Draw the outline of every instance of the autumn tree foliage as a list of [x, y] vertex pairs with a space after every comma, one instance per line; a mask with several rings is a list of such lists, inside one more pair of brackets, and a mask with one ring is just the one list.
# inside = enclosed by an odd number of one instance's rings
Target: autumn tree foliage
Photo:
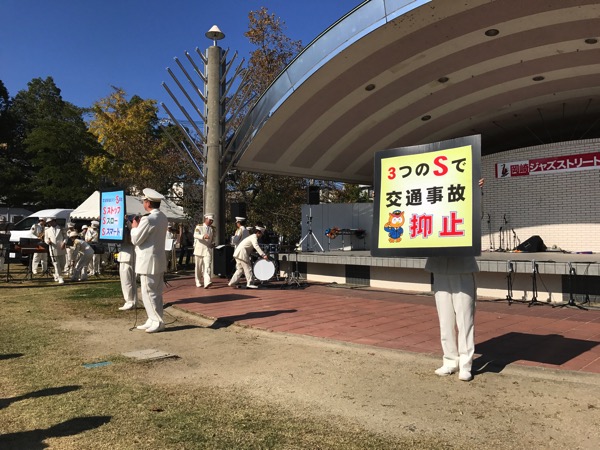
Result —
[[91, 109], [93, 117], [90, 123], [90, 129], [104, 150], [101, 154], [87, 158], [86, 165], [90, 172], [99, 180], [99, 184], [107, 188], [113, 186], [125, 188], [129, 193], [135, 193], [146, 187], [151, 187], [166, 194], [180, 178], [182, 167], [182, 155], [165, 137], [159, 127], [158, 110], [155, 100], [145, 100], [135, 95], [129, 100], [124, 90], [115, 87], [110, 95], [96, 102]]
[[[238, 171], [234, 171], [229, 178], [228, 189], [230, 193], [230, 201], [246, 203], [250, 223], [261, 220], [271, 229], [291, 243], [297, 242], [300, 237], [301, 205], [306, 203], [306, 180], [299, 178]], [[229, 99], [234, 103], [239, 102], [241, 98], [254, 98], [254, 102], [250, 103], [248, 110], [290, 62], [302, 48], [301, 42], [292, 40], [285, 35], [285, 22], [263, 7], [248, 14], [249, 27], [244, 36], [257, 48], [251, 53], [246, 70], [246, 76], [249, 82], [238, 98]]]

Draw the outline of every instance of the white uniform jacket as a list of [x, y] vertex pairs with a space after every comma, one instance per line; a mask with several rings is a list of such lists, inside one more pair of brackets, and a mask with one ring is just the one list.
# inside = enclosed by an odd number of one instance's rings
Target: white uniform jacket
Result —
[[97, 243], [99, 239], [99, 233], [95, 230], [91, 228], [88, 228], [85, 235], [85, 241], [89, 243]]
[[45, 242], [49, 245], [53, 247], [52, 252], [57, 256], [65, 255], [66, 253], [65, 246], [67, 238], [66, 234], [64, 230], [58, 226], [53, 226], [45, 228], [44, 238]]
[[[203, 257], [210, 255], [213, 245], [213, 239], [214, 235], [212, 227], [208, 225], [204, 224], [200, 224], [195, 227], [194, 234], [194, 255]], [[209, 235], [208, 239], [204, 239], [204, 235]]]
[[124, 238], [122, 243], [121, 243], [117, 259], [118, 263], [124, 263], [135, 264], [135, 248], [131, 241], [131, 232], [129, 228], [125, 228], [124, 233]]
[[240, 226], [240, 227], [236, 229], [235, 235], [233, 236], [231, 240], [231, 244], [235, 247], [237, 247], [245, 238], [249, 236], [249, 232], [247, 228], [244, 226]]
[[131, 229], [131, 238], [132, 244], [136, 246], [135, 251], [136, 256], [135, 271], [137, 274], [148, 275], [156, 275], [164, 273], [167, 267], [165, 248], [165, 237], [168, 226], [168, 219], [164, 213], [157, 209], [152, 209], [150, 213], [142, 217], [137, 228]]
[[40, 239], [44, 239], [45, 229], [46, 228], [38, 223], [37, 223], [33, 225], [32, 226], [30, 230], [30, 231], [35, 237]]
[[448, 275], [480, 272], [475, 257], [471, 256], [446, 257], [442, 256], [437, 256], [435, 257], [429, 257], [426, 262], [425, 269], [428, 272]]
[[255, 234], [251, 234], [242, 241], [235, 249], [233, 255], [235, 259], [241, 260], [249, 263], [251, 254], [253, 250], [257, 251], [262, 258], [265, 254], [260, 247], [258, 243], [258, 236]]

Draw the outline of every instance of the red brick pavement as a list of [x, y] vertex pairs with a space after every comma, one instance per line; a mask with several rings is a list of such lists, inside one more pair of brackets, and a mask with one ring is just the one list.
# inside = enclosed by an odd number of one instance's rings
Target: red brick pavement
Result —
[[[165, 292], [164, 301], [182, 310], [216, 320], [222, 327], [232, 323], [264, 330], [306, 335], [346, 342], [426, 354], [441, 357], [438, 322], [434, 302], [431, 296], [415, 295], [383, 290], [335, 288], [326, 285], [310, 284], [300, 288], [270, 282], [256, 290], [229, 288], [224, 280], [217, 279], [209, 289], [196, 288], [192, 276], [170, 280]], [[600, 373], [600, 311], [571, 308], [553, 308], [548, 305], [533, 305], [479, 300], [477, 304], [475, 328], [476, 340], [476, 359], [473, 368], [498, 371], [508, 364], [517, 364], [585, 372]]]

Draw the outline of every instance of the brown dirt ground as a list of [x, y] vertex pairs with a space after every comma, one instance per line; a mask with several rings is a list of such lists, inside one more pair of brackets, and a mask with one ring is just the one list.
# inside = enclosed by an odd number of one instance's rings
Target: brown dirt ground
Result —
[[[599, 375], [512, 366], [496, 371], [484, 371], [469, 383], [459, 381], [455, 376], [440, 378], [432, 373], [441, 361], [430, 356], [344, 343], [304, 336], [268, 332], [236, 326], [217, 326], [213, 321], [170, 308], [165, 313], [168, 331], [151, 335], [131, 328], [136, 314], [129, 310], [118, 320], [70, 319], [62, 324], [62, 328], [79, 332], [85, 338], [80, 342], [87, 361], [101, 361], [123, 353], [137, 350], [154, 349], [176, 354], [179, 358], [157, 361], [149, 365], [144, 378], [158, 384], [176, 385], [183, 389], [187, 386], [212, 385], [237, 391], [293, 409], [304, 415], [351, 421], [375, 432], [399, 436], [434, 436], [459, 448], [493, 448], [500, 449], [523, 448], [600, 449], [600, 379]], [[143, 309], [138, 311], [138, 324], [145, 320]]]

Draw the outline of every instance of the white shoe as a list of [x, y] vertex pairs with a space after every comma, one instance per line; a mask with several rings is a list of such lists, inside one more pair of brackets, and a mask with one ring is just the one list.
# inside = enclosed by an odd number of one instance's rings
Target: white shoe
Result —
[[153, 325], [153, 321], [150, 319], [148, 319], [144, 324], [136, 327], [137, 329], [141, 330], [145, 330], [149, 328]]
[[460, 370], [462, 371], [459, 372], [459, 377], [458, 375], [459, 380], [464, 381], [470, 381], [474, 378], [473, 377], [471, 373], [472, 372]]
[[206, 289], [207, 289], [214, 283], [210, 282], [208, 283], [203, 287]]
[[64, 279], [61, 277], [59, 277], [58, 280], [58, 284], [64, 284]]
[[124, 302], [126, 303], [122, 306], [118, 308], [119, 310], [124, 311], [133, 309], [135, 305], [133, 302]]
[[146, 329], [146, 332], [149, 333], [154, 333], [162, 331], [165, 329], [165, 325], [164, 322], [153, 322], [152, 326]]
[[199, 288], [203, 286], [202, 285], [197, 283], [196, 286], [197, 287]]
[[457, 372], [459, 370], [456, 368], [452, 368], [445, 366], [439, 367], [441, 368], [436, 369], [434, 373], [439, 376], [448, 376], [453, 374]]
[[248, 285], [246, 287], [250, 289], [257, 289], [258, 287], [258, 286], [250, 284], [246, 284]]

